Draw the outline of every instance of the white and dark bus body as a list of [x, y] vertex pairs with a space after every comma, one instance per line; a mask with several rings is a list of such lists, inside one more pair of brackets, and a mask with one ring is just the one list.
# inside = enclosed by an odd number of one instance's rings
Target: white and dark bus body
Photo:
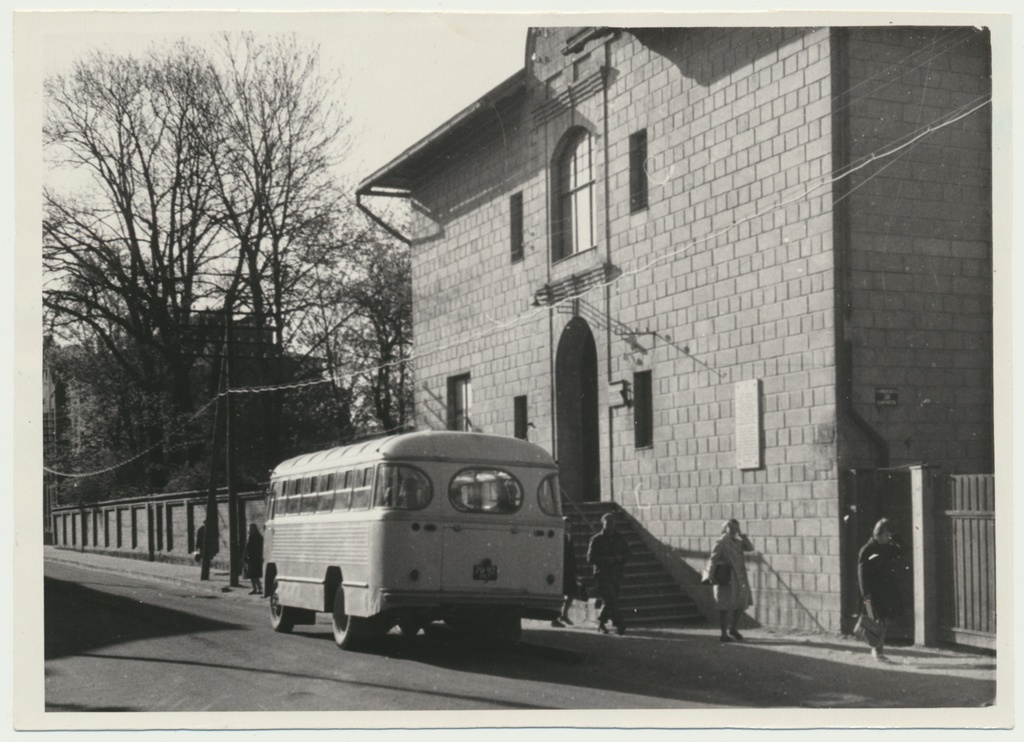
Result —
[[563, 528], [555, 461], [540, 447], [518, 439], [473, 433], [426, 431], [382, 438], [295, 457], [280, 464], [272, 473], [267, 506], [264, 589], [270, 596], [273, 629], [288, 632], [297, 624], [313, 624], [318, 612], [332, 613], [335, 641], [344, 649], [360, 638], [384, 634], [397, 624], [404, 633], [413, 634], [433, 621], [442, 620], [460, 631], [518, 639], [522, 618], [555, 619], [561, 607]]

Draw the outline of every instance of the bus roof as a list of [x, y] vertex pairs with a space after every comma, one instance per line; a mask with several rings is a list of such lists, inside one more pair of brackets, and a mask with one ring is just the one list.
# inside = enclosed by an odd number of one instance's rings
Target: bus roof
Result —
[[550, 454], [538, 445], [516, 438], [467, 432], [445, 431], [423, 431], [379, 438], [297, 456], [280, 463], [271, 474], [273, 478], [295, 473], [333, 469], [380, 459], [452, 461], [467, 463], [488, 463], [555, 468], [556, 464]]

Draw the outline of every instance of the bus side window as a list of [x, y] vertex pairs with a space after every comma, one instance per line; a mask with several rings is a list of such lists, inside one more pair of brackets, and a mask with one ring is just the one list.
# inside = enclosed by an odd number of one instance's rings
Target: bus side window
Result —
[[273, 519], [276, 512], [278, 515], [281, 507], [281, 498], [282, 482], [279, 480], [272, 483], [269, 493], [265, 519], [268, 521]]
[[299, 512], [299, 507], [301, 495], [297, 492], [298, 488], [298, 480], [290, 480], [285, 483], [284, 496], [285, 494], [285, 512], [290, 515]]
[[334, 505], [335, 475], [333, 472], [328, 474], [320, 476], [319, 487], [319, 498], [316, 510], [318, 512], [331, 512]]
[[304, 478], [304, 490], [303, 494], [301, 512], [306, 513], [315, 512], [318, 498], [317, 488], [318, 480], [316, 476]]
[[363, 469], [354, 471], [353, 475], [356, 481], [354, 484], [352, 492], [352, 509], [365, 509], [369, 507], [370, 503], [370, 488], [372, 484], [372, 467], [367, 467]]
[[399, 484], [398, 467], [387, 465], [381, 466], [381, 472], [377, 479], [373, 499], [373, 507], [378, 508], [388, 508], [395, 505]]
[[337, 489], [335, 493], [334, 502], [334, 511], [346, 511], [350, 508], [351, 502], [351, 471], [343, 471], [336, 474]]

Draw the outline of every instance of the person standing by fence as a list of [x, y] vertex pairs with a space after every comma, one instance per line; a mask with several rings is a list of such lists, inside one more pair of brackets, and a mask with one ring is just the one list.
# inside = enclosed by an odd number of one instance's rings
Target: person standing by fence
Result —
[[866, 615], [879, 623], [881, 628], [878, 638], [871, 651], [872, 655], [876, 660], [885, 662], [884, 643], [889, 622], [903, 615], [904, 610], [903, 599], [897, 583], [897, 573], [901, 566], [901, 553], [899, 545], [894, 539], [895, 530], [891, 521], [883, 517], [874, 525], [872, 538], [860, 550], [858, 558], [858, 580]]

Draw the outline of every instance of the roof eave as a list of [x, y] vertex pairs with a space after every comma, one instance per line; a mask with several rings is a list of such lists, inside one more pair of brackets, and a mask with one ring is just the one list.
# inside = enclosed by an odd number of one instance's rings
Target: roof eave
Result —
[[454, 130], [470, 122], [481, 113], [490, 109], [499, 102], [521, 91], [525, 86], [525, 69], [521, 69], [457, 114], [382, 167], [360, 182], [356, 191], [358, 195], [371, 195], [382, 192], [392, 196], [409, 186], [399, 174], [404, 166], [445, 142]]

